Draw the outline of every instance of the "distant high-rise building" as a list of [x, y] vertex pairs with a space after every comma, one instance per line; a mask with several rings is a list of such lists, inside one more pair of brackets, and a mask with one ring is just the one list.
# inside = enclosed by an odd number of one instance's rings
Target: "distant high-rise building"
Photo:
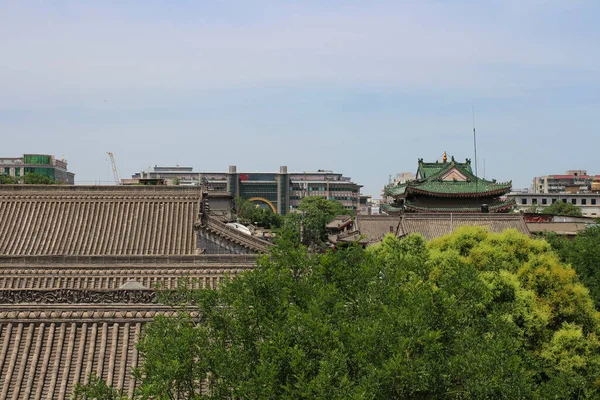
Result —
[[75, 174], [67, 171], [67, 162], [64, 158], [60, 159], [56, 159], [54, 155], [36, 154], [25, 154], [21, 157], [13, 158], [0, 158], [0, 174], [11, 176], [17, 178], [23, 178], [25, 174], [32, 173], [52, 179], [58, 183], [70, 184], [74, 184], [74, 178]]
[[260, 206], [270, 208], [274, 211], [281, 214], [297, 209], [302, 199], [309, 196], [319, 196], [332, 200], [339, 201], [347, 210], [359, 210], [361, 185], [352, 182], [351, 178], [329, 170], [319, 170], [312, 172], [288, 172], [287, 166], [281, 166], [278, 172], [239, 172], [236, 166], [230, 166], [227, 172], [194, 172], [192, 167], [164, 167], [156, 166], [152, 169], [134, 174], [131, 179], [123, 180], [123, 184], [134, 183], [139, 183], [145, 180], [164, 179], [166, 184], [191, 185], [206, 185], [209, 191], [216, 191], [229, 192], [233, 198], [239, 197], [256, 203]]

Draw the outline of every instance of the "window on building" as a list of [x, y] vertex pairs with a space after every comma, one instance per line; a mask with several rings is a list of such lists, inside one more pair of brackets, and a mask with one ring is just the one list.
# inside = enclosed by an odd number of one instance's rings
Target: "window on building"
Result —
[[521, 204], [524, 205], [528, 204], [527, 203], [527, 198], [522, 198], [521, 200]]
[[591, 203], [592, 205], [596, 205], [596, 199], [591, 199]]
[[545, 205], [547, 204], [547, 198], [542, 198], [542, 204]]
[[532, 200], [532, 204], [537, 204], [538, 203], [538, 199], [537, 198], [533, 198]]
[[557, 200], [558, 199], [554, 198], [552, 200], [552, 204], [554, 204]]
[[582, 200], [581, 198], [581, 205], [586, 205], [587, 203], [587, 199], [583, 198]]
[[563, 198], [562, 201], [563, 203], [567, 203], [567, 199], [565, 198]]
[[571, 203], [574, 205], [578, 204], [577, 203], [576, 198], [572, 198], [574, 199], [571, 199]]

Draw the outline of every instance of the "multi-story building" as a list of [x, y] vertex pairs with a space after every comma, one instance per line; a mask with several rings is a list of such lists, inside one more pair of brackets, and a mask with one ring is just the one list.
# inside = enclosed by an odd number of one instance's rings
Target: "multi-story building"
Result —
[[592, 217], [596, 217], [600, 216], [600, 193], [587, 192], [583, 193], [512, 193], [507, 196], [514, 199], [516, 203], [516, 211], [538, 211], [556, 202], [570, 203], [580, 208], [583, 216]]
[[145, 179], [164, 179], [167, 184], [192, 185], [205, 184], [209, 191], [228, 191], [234, 198], [238, 197], [255, 202], [262, 206], [271, 208], [275, 212], [285, 215], [288, 211], [297, 209], [302, 199], [308, 196], [321, 196], [331, 200], [337, 200], [348, 210], [359, 210], [361, 185], [352, 182], [351, 178], [326, 170], [319, 170], [315, 172], [294, 172], [288, 173], [286, 166], [281, 166], [279, 172], [238, 172], [236, 166], [230, 166], [228, 172], [194, 172], [192, 167], [162, 167], [156, 166], [151, 170], [134, 174], [131, 180], [123, 180], [123, 183], [135, 183]]
[[52, 155], [36, 154], [25, 154], [21, 157], [13, 158], [0, 158], [0, 174], [2, 174], [18, 178], [23, 177], [25, 174], [32, 173], [50, 178], [57, 182], [68, 184], [74, 184], [74, 173], [67, 171], [67, 161], [63, 158], [59, 160]]
[[591, 190], [594, 177], [588, 174], [586, 170], [568, 170], [562, 175], [551, 175], [536, 177], [533, 180], [531, 191], [533, 193], [549, 193], [572, 192], [585, 192]]

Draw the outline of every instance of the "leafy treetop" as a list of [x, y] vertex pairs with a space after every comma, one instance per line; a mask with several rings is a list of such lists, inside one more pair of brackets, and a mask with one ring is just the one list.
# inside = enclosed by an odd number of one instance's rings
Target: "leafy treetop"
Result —
[[583, 216], [580, 208], [568, 202], [557, 201], [549, 206], [543, 208], [542, 212], [545, 214], [557, 215], [576, 216]]
[[560, 262], [547, 243], [510, 230], [498, 235], [476, 227], [460, 228], [451, 235], [426, 243], [420, 235], [410, 235], [402, 240], [388, 235], [379, 245], [366, 249], [355, 247], [323, 253], [311, 253], [297, 242], [297, 231], [284, 225], [270, 256], [261, 259], [256, 269], [224, 282], [217, 290], [183, 290], [174, 297], [181, 310], [176, 318], [160, 317], [146, 327], [138, 346], [144, 363], [134, 373], [139, 382], [138, 399], [173, 399], [287, 399], [310, 398], [335, 399], [438, 399], [597, 398], [600, 384], [600, 318], [585, 287], [580, 284], [572, 268]]

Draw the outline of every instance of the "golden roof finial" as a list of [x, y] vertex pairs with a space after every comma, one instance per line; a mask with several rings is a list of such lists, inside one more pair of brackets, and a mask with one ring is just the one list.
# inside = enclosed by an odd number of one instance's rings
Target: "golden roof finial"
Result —
[[443, 162], [446, 163], [447, 161], [447, 154], [445, 150], [443, 157]]

